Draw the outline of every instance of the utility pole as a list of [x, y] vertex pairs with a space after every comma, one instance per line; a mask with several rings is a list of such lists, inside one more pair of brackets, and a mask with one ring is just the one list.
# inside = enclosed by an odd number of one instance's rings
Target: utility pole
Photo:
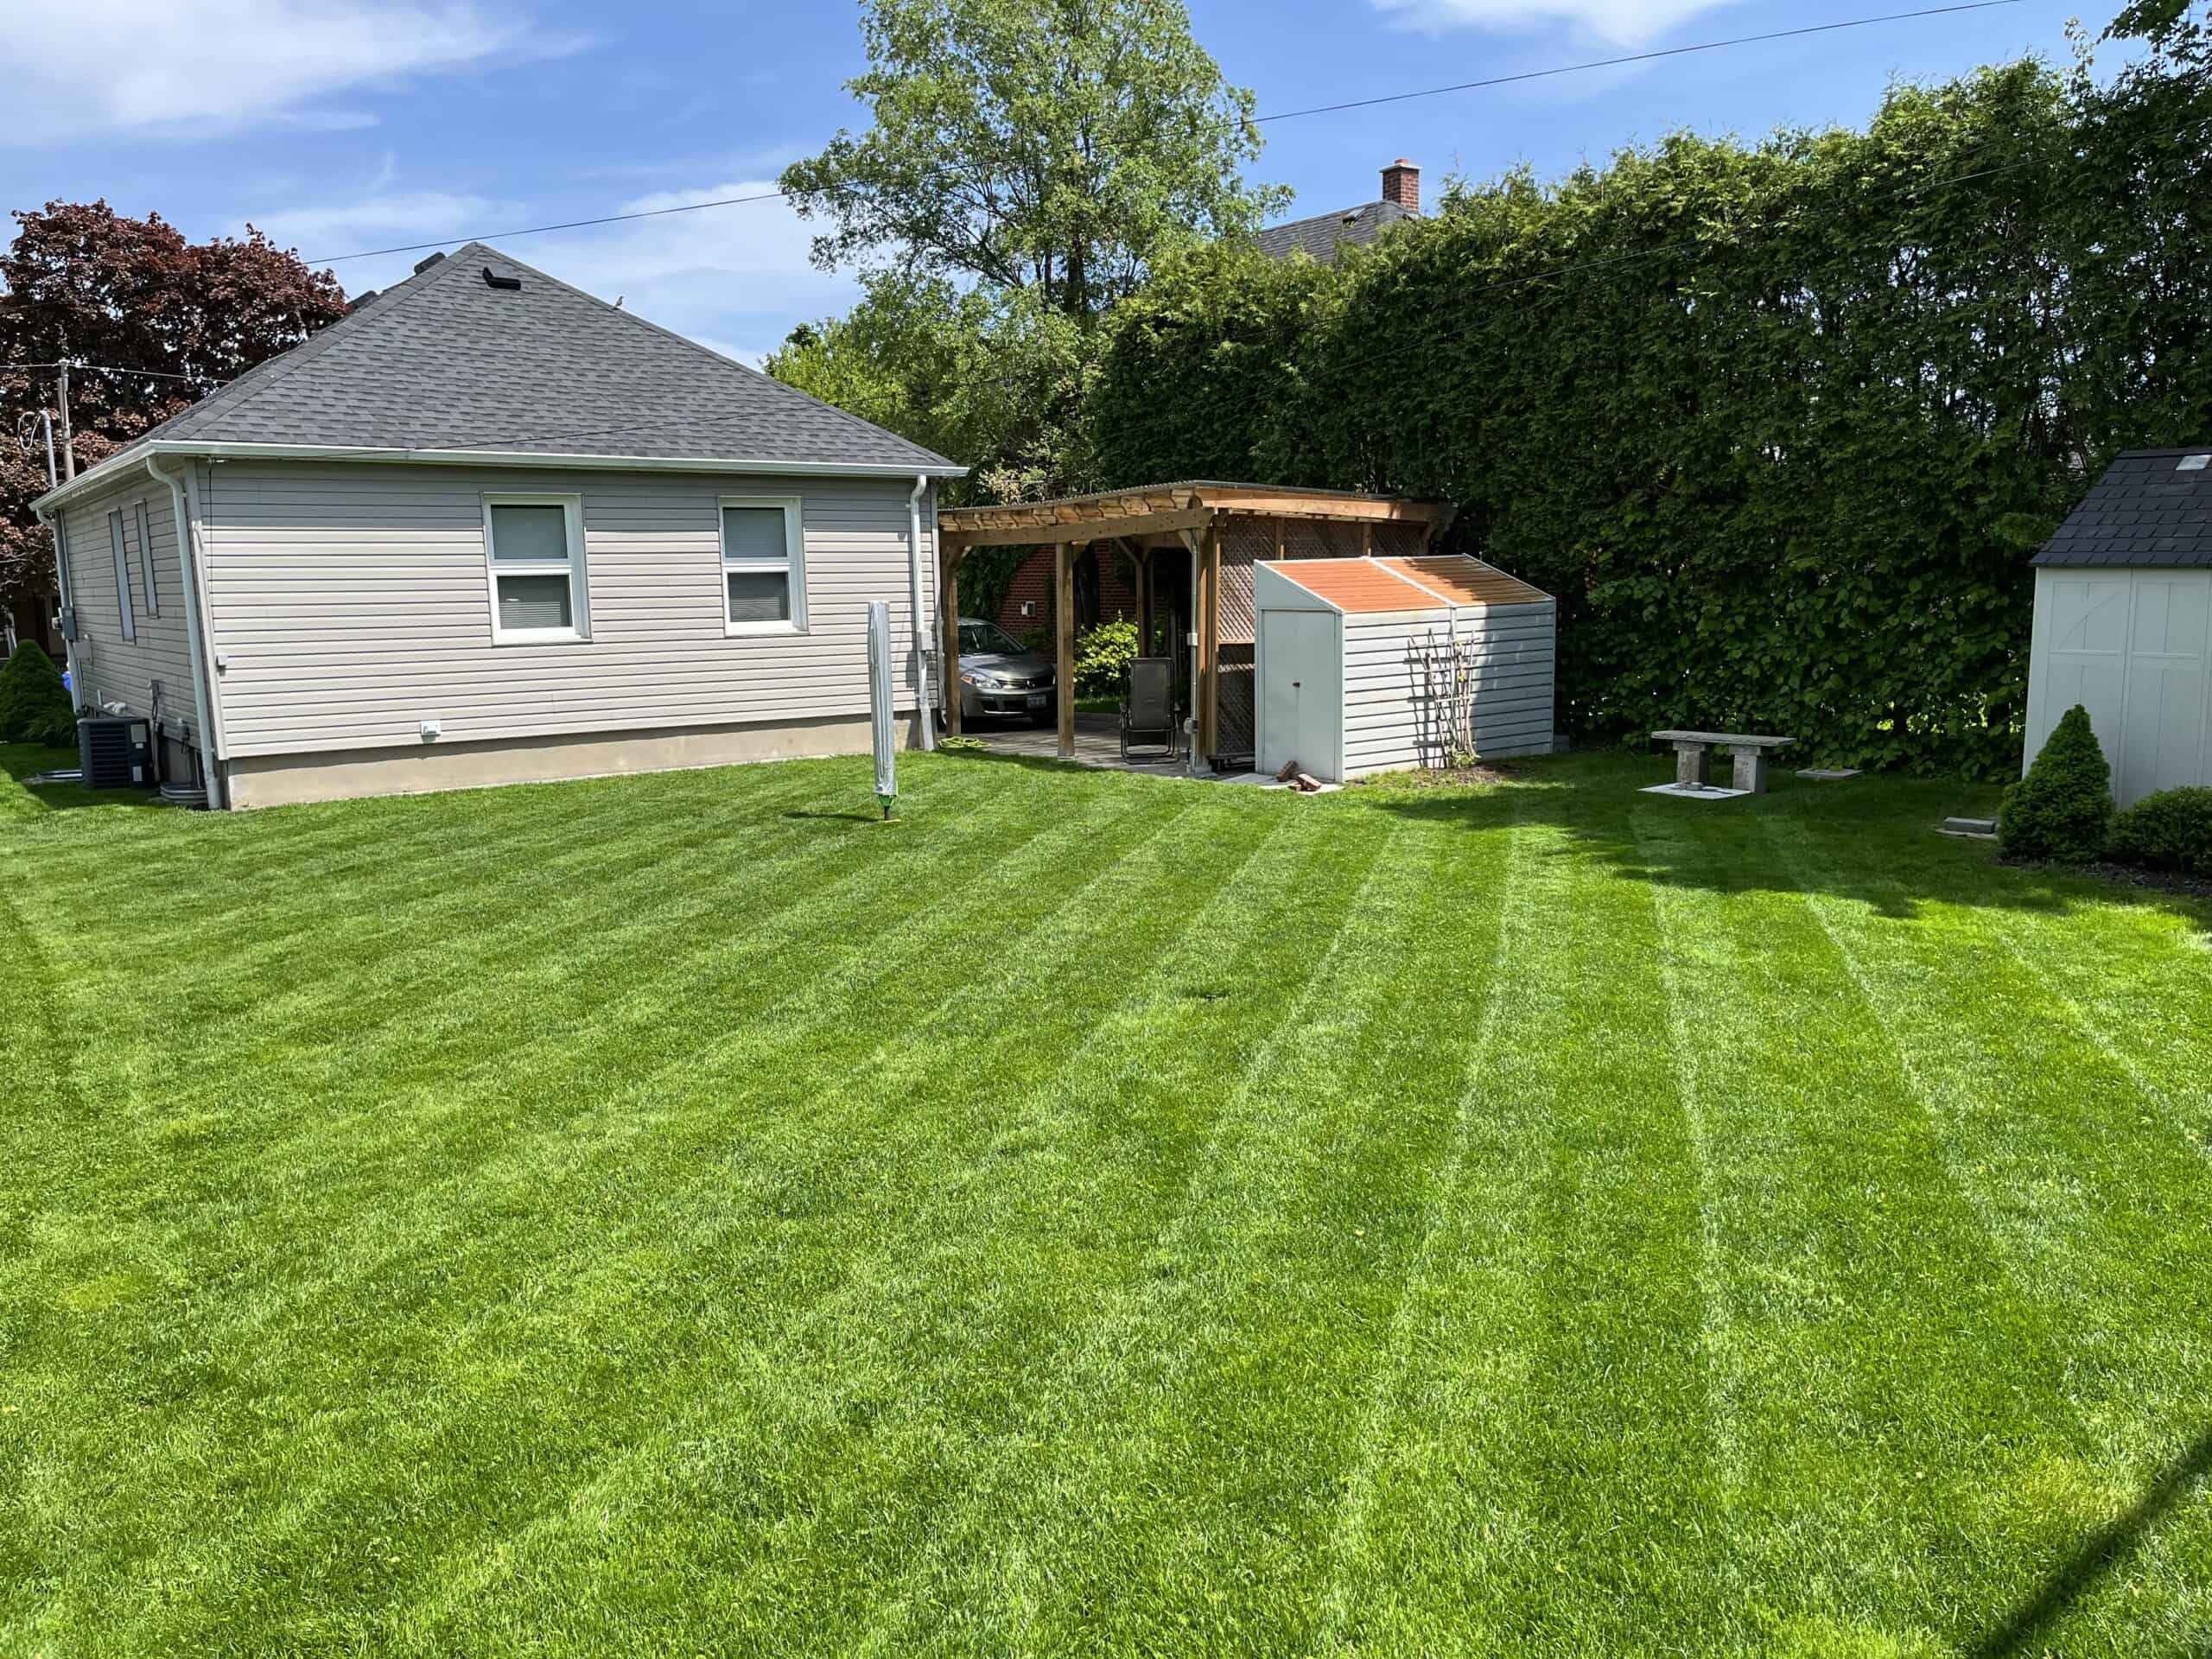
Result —
[[69, 377], [69, 362], [65, 353], [58, 364], [58, 397], [64, 480], [74, 480], [76, 471], [70, 412]]

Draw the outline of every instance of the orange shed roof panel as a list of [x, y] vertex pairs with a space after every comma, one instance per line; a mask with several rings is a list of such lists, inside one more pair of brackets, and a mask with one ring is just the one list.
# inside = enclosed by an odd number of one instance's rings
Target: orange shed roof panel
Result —
[[1465, 555], [1376, 559], [1376, 563], [1406, 577], [1451, 603], [1460, 606], [1508, 605], [1542, 602], [1550, 595], [1480, 560]]
[[1434, 608], [1438, 601], [1431, 593], [1386, 569], [1382, 562], [1359, 558], [1273, 562], [1267, 567], [1347, 613], [1403, 612]]

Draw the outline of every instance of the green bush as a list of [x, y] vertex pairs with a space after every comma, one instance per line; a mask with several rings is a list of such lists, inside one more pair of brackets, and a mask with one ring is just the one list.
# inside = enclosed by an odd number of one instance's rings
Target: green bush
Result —
[[2005, 791], [1999, 833], [2004, 851], [2013, 856], [2082, 862], [2098, 857], [2105, 849], [2113, 816], [2109, 768], [2084, 707], [2076, 704], [2060, 720], [2024, 778]]
[[32, 641], [23, 640], [0, 670], [0, 741], [63, 747], [75, 743], [75, 713], [61, 675], [44, 650]]
[[2181, 787], [2149, 794], [2119, 816], [2112, 826], [2110, 853], [2115, 859], [2153, 869], [2176, 871], [2200, 876], [2212, 876], [2212, 787]]
[[1083, 633], [1077, 641], [1075, 664], [1077, 695], [1080, 696], [1118, 696], [1126, 691], [1131, 664], [1139, 653], [1138, 629], [1134, 622], [1123, 620], [1101, 624]]

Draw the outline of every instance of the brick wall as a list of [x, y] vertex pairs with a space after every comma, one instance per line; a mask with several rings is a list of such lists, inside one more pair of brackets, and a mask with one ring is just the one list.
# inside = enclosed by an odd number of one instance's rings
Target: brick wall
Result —
[[[1076, 621], [1078, 632], [1103, 621], [1137, 620], [1139, 606], [1133, 564], [1117, 550], [1083, 550], [1076, 559]], [[1018, 637], [1033, 629], [1052, 629], [1054, 598], [1054, 553], [1050, 548], [1035, 550], [1016, 569], [996, 619], [1001, 626]]]

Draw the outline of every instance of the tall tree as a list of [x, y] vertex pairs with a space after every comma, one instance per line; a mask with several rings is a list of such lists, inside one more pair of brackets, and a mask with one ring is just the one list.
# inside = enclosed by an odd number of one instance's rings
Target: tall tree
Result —
[[0, 607], [52, 593], [52, 545], [28, 505], [47, 488], [43, 445], [17, 441], [31, 430], [28, 417], [55, 403], [53, 364], [66, 359], [91, 365], [73, 375], [69, 415], [79, 464], [93, 463], [197, 398], [344, 315], [344, 294], [329, 272], [316, 272], [250, 227], [246, 237], [191, 243], [157, 214], [139, 219], [118, 215], [103, 200], [86, 205], [52, 201], [41, 211], [16, 213], [19, 230], [0, 262]]
[[919, 275], [1037, 291], [1051, 307], [1085, 319], [1137, 287], [1154, 255], [1174, 243], [1252, 230], [1285, 193], [1246, 186], [1239, 170], [1261, 150], [1250, 92], [1230, 86], [1194, 38], [1181, 0], [864, 0], [863, 31], [870, 67], [847, 87], [869, 105], [874, 124], [859, 137], [841, 130], [820, 155], [790, 166], [780, 183], [804, 216], [827, 218], [834, 227], [815, 241], [814, 259], [824, 267], [899, 259]]

